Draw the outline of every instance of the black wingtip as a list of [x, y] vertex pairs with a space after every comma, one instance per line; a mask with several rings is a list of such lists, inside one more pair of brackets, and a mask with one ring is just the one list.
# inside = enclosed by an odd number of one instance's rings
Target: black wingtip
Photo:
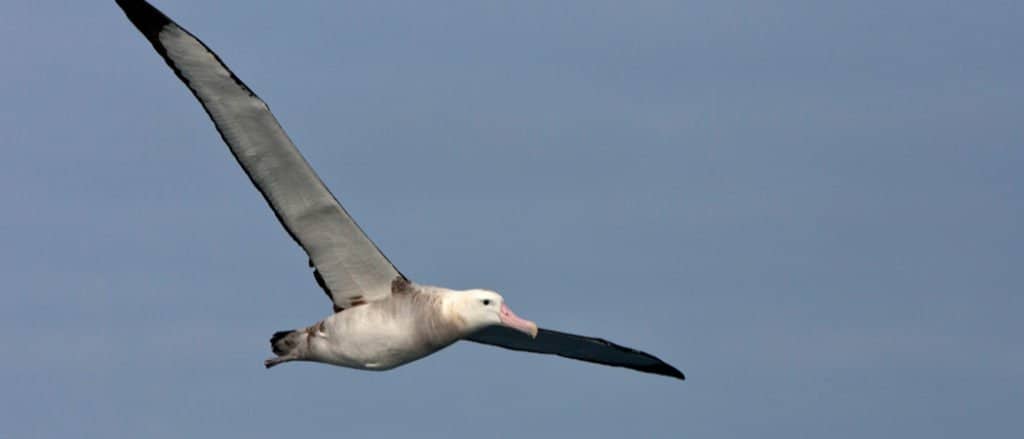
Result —
[[681, 370], [672, 366], [667, 363], [661, 364], [656, 367], [660, 370], [652, 370], [654, 374], [663, 375], [667, 377], [677, 378], [681, 381], [686, 381], [686, 377]]
[[[667, 363], [660, 360], [659, 359], [657, 364], [634, 368], [637, 370], [644, 372], [675, 378], [681, 380], [686, 380], [685, 375], [681, 371]], [[645, 354], [655, 359], [657, 358], [649, 355], [649, 354]]]
[[116, 0], [117, 4], [125, 13], [129, 19], [150, 41], [154, 41], [161, 30], [169, 24], [174, 23], [167, 16], [144, 0]]

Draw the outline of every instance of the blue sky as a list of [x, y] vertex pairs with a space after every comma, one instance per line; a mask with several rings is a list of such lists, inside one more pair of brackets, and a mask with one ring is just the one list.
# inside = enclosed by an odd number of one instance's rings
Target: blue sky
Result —
[[1020, 56], [1024, 8], [1018, 2], [592, 1], [539, 2], [270, 2], [163, 0], [155, 4], [207, 43], [263, 98], [328, 185], [395, 264], [420, 283], [499, 289], [518, 313], [547, 327], [603, 337], [653, 353], [687, 372], [687, 382], [465, 343], [389, 373], [369, 373], [307, 363], [263, 370], [270, 333], [315, 322], [331, 309], [295, 247], [234, 162], [203, 111], [112, 2], [14, 2], [0, 16], [5, 64], [0, 71], [0, 187], [0, 270], [7, 292], [0, 296], [0, 321], [8, 358], [0, 366], [0, 437], [299, 437], [325, 434], [436, 437], [928, 437], [1005, 436], [1018, 429], [1024, 394], [1023, 237], [1024, 61]]

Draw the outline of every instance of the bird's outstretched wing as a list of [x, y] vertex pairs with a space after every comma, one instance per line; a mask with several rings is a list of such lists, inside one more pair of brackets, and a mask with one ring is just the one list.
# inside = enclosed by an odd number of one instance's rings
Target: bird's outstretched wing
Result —
[[511, 328], [500, 326], [493, 326], [484, 329], [467, 338], [468, 341], [497, 346], [513, 350], [545, 354], [553, 354], [568, 358], [606, 365], [627, 368], [644, 372], [674, 377], [681, 380], [685, 379], [684, 374], [674, 367], [647, 353], [618, 345], [602, 339], [571, 334], [545, 329], [540, 329], [535, 339]]
[[339, 309], [388, 297], [393, 279], [405, 279], [363, 232], [325, 186], [288, 137], [265, 103], [228, 69], [216, 54], [195, 37], [144, 0], [116, 0], [117, 4], [201, 103], [234, 156], [270, 206], [288, 233], [307, 253], [317, 281]]

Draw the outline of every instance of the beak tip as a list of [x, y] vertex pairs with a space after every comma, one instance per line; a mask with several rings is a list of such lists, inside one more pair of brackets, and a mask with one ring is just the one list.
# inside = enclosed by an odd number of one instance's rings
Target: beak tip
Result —
[[514, 314], [504, 303], [499, 314], [500, 324], [524, 333], [534, 339], [539, 335], [539, 329], [536, 323], [528, 320], [523, 319]]

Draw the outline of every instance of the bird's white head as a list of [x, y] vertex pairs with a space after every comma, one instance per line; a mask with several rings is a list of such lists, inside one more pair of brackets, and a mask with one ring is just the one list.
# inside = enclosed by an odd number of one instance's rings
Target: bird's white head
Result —
[[489, 326], [499, 325], [518, 330], [535, 338], [538, 330], [536, 323], [521, 318], [512, 312], [505, 303], [503, 297], [494, 291], [474, 289], [459, 292], [455, 294], [452, 309], [464, 323], [469, 331], [474, 332]]

